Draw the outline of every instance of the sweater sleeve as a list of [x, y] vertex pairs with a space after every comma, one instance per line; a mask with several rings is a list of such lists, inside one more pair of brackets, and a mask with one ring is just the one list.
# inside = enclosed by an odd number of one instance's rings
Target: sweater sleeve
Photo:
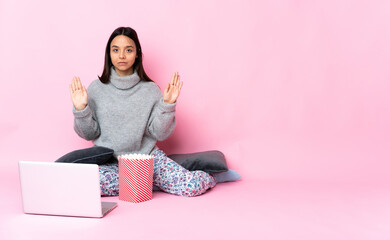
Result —
[[83, 110], [79, 111], [77, 111], [73, 106], [74, 122], [74, 129], [79, 136], [84, 139], [89, 140], [93, 140], [97, 138], [100, 134], [100, 130], [98, 122], [94, 119], [93, 114], [91, 109], [88, 104]]
[[166, 139], [173, 133], [176, 123], [175, 117], [175, 113], [176, 103], [172, 104], [168, 104], [164, 103], [162, 97], [155, 105], [150, 116], [148, 124], [148, 130], [149, 134], [157, 140], [162, 141]]

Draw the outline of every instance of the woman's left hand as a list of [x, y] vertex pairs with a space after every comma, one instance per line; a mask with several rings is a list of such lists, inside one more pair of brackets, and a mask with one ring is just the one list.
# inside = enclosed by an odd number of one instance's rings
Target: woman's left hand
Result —
[[180, 81], [180, 75], [177, 73], [179, 72], [175, 72], [172, 77], [170, 82], [164, 91], [163, 95], [163, 99], [166, 104], [174, 104], [179, 96], [183, 83], [184, 82]]

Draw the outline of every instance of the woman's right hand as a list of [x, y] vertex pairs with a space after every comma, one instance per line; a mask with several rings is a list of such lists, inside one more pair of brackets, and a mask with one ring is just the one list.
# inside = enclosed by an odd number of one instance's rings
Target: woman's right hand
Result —
[[72, 101], [75, 108], [75, 109], [79, 111], [84, 109], [87, 106], [88, 102], [88, 97], [86, 89], [81, 83], [80, 78], [75, 76], [72, 81], [72, 84], [69, 85], [71, 96]]

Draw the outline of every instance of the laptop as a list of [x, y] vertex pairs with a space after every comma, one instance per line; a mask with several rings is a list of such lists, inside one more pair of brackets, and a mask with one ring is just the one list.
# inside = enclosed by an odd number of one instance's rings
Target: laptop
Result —
[[19, 172], [23, 205], [24, 212], [28, 214], [38, 214], [63, 216], [84, 217], [101, 218], [114, 209], [118, 204], [114, 202], [101, 202], [100, 183], [98, 165], [94, 164], [44, 162], [19, 161]]

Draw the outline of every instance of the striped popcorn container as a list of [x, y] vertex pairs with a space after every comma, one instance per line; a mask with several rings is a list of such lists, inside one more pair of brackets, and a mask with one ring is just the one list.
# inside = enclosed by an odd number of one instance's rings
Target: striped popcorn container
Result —
[[140, 154], [127, 154], [118, 156], [119, 168], [119, 199], [130, 202], [137, 203], [150, 200], [152, 199], [153, 177], [153, 160], [152, 156], [148, 155]]

